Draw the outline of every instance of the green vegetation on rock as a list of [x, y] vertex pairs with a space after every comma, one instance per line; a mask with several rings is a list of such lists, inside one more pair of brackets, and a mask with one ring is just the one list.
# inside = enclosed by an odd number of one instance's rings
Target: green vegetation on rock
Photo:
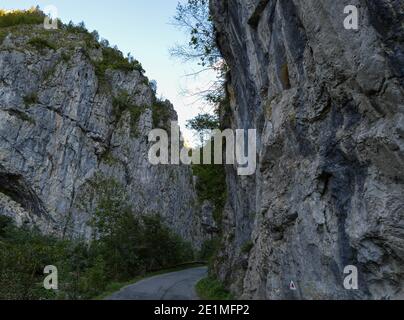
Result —
[[113, 115], [118, 123], [124, 112], [130, 112], [130, 119], [131, 135], [134, 137], [138, 137], [139, 133], [138, 128], [139, 120], [144, 111], [145, 111], [146, 107], [142, 106], [137, 106], [131, 103], [130, 95], [125, 91], [121, 91], [117, 96], [113, 98]]
[[33, 104], [37, 104], [39, 102], [38, 95], [35, 93], [31, 93], [23, 97], [23, 100], [26, 107], [27, 105], [27, 107]]
[[197, 177], [196, 188], [198, 198], [201, 203], [206, 200], [212, 202], [215, 207], [214, 214], [214, 218], [218, 225], [221, 226], [222, 215], [227, 195], [226, 177], [225, 170], [223, 165], [207, 164], [200, 165], [192, 165], [193, 174]]
[[153, 121], [153, 128], [157, 128], [164, 129], [168, 131], [170, 130], [170, 124], [168, 123], [171, 117], [169, 110], [166, 104], [162, 101], [156, 100], [158, 101], [155, 101], [152, 107], [152, 111], [153, 113], [152, 117]]
[[56, 50], [56, 47], [47, 40], [39, 37], [37, 37], [30, 39], [28, 42], [28, 44], [34, 47], [35, 49], [40, 50], [49, 49]]
[[139, 62], [129, 55], [126, 59], [121, 52], [116, 48], [106, 47], [102, 47], [102, 58], [100, 61], [94, 62], [95, 66], [96, 74], [100, 79], [104, 79], [106, 70], [110, 69], [115, 70], [119, 70], [123, 71], [128, 72], [136, 70], [143, 74], [144, 70]]

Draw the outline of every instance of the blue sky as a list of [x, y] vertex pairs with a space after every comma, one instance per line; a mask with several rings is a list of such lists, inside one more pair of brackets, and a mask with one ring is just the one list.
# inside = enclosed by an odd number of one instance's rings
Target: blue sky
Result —
[[197, 88], [202, 88], [207, 81], [213, 77], [207, 74], [197, 79], [184, 76], [198, 70], [197, 62], [185, 64], [170, 57], [168, 50], [176, 43], [186, 43], [187, 37], [185, 33], [170, 24], [175, 13], [178, 0], [116, 0], [112, 1], [80, 0], [53, 0], [49, 1], [31, 0], [0, 0], [0, 8], [9, 9], [24, 9], [39, 5], [42, 9], [48, 5], [53, 5], [57, 7], [59, 16], [64, 23], [71, 20], [76, 23], [84, 21], [90, 31], [97, 30], [102, 38], [108, 39], [111, 45], [117, 45], [124, 54], [131, 52], [142, 64], [150, 80], [156, 80], [158, 85], [158, 94], [170, 100], [174, 105], [179, 115], [179, 122], [187, 140], [192, 140], [192, 134], [185, 129], [185, 122], [200, 112], [201, 108], [208, 111], [204, 104], [196, 98], [184, 93], [197, 91]]

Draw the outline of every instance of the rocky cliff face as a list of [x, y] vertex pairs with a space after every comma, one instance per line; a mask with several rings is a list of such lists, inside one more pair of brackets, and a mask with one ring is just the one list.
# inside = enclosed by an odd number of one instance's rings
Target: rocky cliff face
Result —
[[152, 166], [148, 160], [148, 133], [155, 127], [170, 127], [170, 120], [176, 120], [176, 114], [170, 102], [158, 102], [140, 67], [135, 70], [121, 70], [113, 60], [108, 68], [106, 64], [112, 51], [105, 50], [87, 33], [76, 29], [44, 30], [42, 26], [18, 26], [4, 30], [0, 48], [0, 214], [11, 216], [20, 224], [34, 224], [45, 232], [69, 236], [91, 236], [91, 231], [87, 222], [97, 206], [101, 196], [116, 186], [122, 186], [122, 197], [128, 201], [139, 214], [160, 214], [172, 229], [199, 248], [204, 236], [190, 166]]
[[[258, 129], [259, 166], [254, 177], [239, 177], [233, 168], [228, 169], [229, 196], [224, 219], [225, 239], [215, 267], [217, 273], [238, 297], [265, 299], [325, 299], [404, 298], [404, 52], [404, 5], [402, 1], [388, 0], [373, 1], [295, 0], [210, 0], [220, 48], [231, 70], [227, 88], [230, 100], [230, 110], [226, 116], [231, 128]], [[359, 12], [359, 30], [346, 30], [343, 26], [345, 5], [356, 5]], [[359, 273], [359, 290], [346, 290], [343, 285], [344, 268], [349, 265], [357, 266]], [[290, 290], [289, 285], [292, 280], [298, 290]]]

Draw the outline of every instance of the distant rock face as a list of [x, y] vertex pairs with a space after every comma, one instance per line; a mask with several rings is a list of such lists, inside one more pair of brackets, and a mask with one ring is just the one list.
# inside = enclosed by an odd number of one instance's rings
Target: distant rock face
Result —
[[[257, 129], [259, 166], [253, 177], [239, 177], [233, 168], [228, 169], [229, 197], [224, 218], [225, 242], [214, 269], [237, 296], [249, 299], [384, 299], [404, 298], [404, 27], [404, 2], [392, 0], [308, 1], [286, 0], [211, 0], [210, 4], [218, 34], [219, 46], [230, 68], [227, 91], [230, 99], [230, 111], [225, 116], [232, 128]], [[344, 29], [344, 8], [348, 5], [356, 5], [359, 13], [359, 30]], [[344, 268], [350, 265], [357, 266], [359, 277], [359, 290], [346, 290], [344, 286]], [[292, 280], [297, 290], [289, 290]], [[252, 250], [243, 250], [249, 242]]]
[[[92, 234], [87, 222], [97, 206], [99, 198], [109, 184], [117, 183], [122, 186], [128, 201], [139, 214], [160, 214], [171, 228], [198, 248], [205, 239], [190, 166], [152, 166], [148, 160], [149, 143], [148, 134], [156, 125], [167, 127], [177, 116], [171, 104], [167, 101], [154, 108], [156, 101], [147, 79], [138, 71], [107, 70], [102, 77], [98, 76], [94, 63], [102, 58], [102, 48], [86, 48], [84, 35], [56, 31], [46, 31], [40, 26], [21, 27], [10, 30], [0, 46], [0, 214], [11, 216], [20, 224], [34, 224], [43, 231], [60, 235], [88, 237]], [[59, 43], [59, 48], [34, 48], [29, 42], [37, 36], [45, 37], [49, 43]], [[123, 100], [131, 108], [122, 108], [119, 104], [119, 99]]]

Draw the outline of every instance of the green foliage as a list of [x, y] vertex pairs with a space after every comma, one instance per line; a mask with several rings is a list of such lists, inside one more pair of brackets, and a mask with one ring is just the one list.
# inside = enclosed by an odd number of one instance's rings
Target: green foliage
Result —
[[86, 27], [85, 26], [84, 22], [80, 22], [80, 23], [76, 25], [71, 21], [67, 24], [63, 25], [63, 28], [70, 33], [77, 34], [85, 34], [89, 33]]
[[11, 220], [5, 217], [1, 217], [0, 222], [0, 299], [38, 299], [44, 297], [48, 298], [54, 296], [51, 292], [47, 292], [42, 286], [44, 266], [52, 264], [57, 261], [59, 252], [56, 241], [50, 237], [41, 236], [36, 230], [19, 229], [14, 226]]
[[209, 0], [189, 0], [185, 2], [179, 2], [177, 6], [176, 14], [174, 18], [174, 24], [187, 32], [190, 38], [187, 46], [177, 46], [171, 50], [173, 55], [181, 57], [185, 60], [198, 59], [202, 67], [216, 68], [216, 64], [222, 58], [216, 44], [214, 25], [210, 15], [209, 4]]
[[[98, 295], [105, 290], [109, 283], [127, 281], [143, 275], [148, 272], [170, 267], [193, 260], [193, 252], [191, 246], [170, 231], [163, 223], [158, 215], [143, 217], [133, 211], [127, 203], [126, 195], [120, 184], [113, 180], [105, 180], [98, 187], [99, 205], [91, 221], [95, 232], [93, 240], [88, 243], [75, 240], [65, 240], [43, 235], [36, 230], [16, 227], [9, 218], [0, 216], [0, 299], [88, 299]], [[59, 282], [59, 291], [48, 291], [43, 288], [44, 275], [43, 270], [46, 265], [54, 265], [58, 268]]]
[[145, 111], [145, 107], [137, 106], [131, 103], [130, 95], [125, 91], [121, 91], [117, 96], [113, 98], [113, 115], [117, 121], [119, 121], [123, 113], [127, 111], [130, 113], [130, 119], [131, 135], [135, 137], [139, 136], [138, 128], [138, 124], [140, 117], [143, 113]]
[[97, 245], [99, 251], [104, 258], [111, 279], [123, 281], [151, 270], [155, 270], [172, 266], [181, 262], [189, 261], [193, 259], [193, 252], [191, 247], [168, 229], [163, 223], [161, 217], [157, 215], [151, 216], [142, 216], [138, 213], [133, 212], [132, 208], [127, 204], [126, 197], [121, 186], [117, 183], [112, 181], [102, 192], [98, 208], [91, 223], [97, 235], [97, 240], [94, 241]]
[[207, 140], [212, 130], [217, 129], [219, 128], [220, 124], [218, 116], [216, 115], [209, 114], [205, 113], [206, 114], [200, 114], [194, 118], [188, 121], [187, 122], [186, 127], [191, 130], [195, 131], [198, 135], [200, 140], [201, 145], [204, 145], [205, 140]]
[[97, 250], [104, 257], [109, 279], [124, 281], [149, 271], [165, 268], [183, 262], [193, 260], [193, 252], [190, 245], [171, 232], [163, 223], [161, 217], [157, 215], [145, 216], [135, 212], [127, 203], [127, 196], [122, 187], [115, 181], [111, 180], [108, 184], [104, 184], [98, 191], [100, 194], [99, 205], [91, 222], [97, 236], [93, 243], [96, 244]]
[[31, 93], [23, 97], [23, 99], [25, 106], [29, 106], [33, 104], [37, 104], [39, 102], [38, 95], [35, 93]]
[[170, 125], [168, 122], [170, 121], [171, 117], [168, 106], [162, 101], [157, 101], [153, 104], [152, 109], [153, 128], [157, 128], [164, 129], [168, 131], [170, 129]]
[[215, 205], [214, 218], [218, 225], [220, 226], [222, 222], [222, 213], [225, 203], [227, 195], [227, 191], [226, 178], [225, 170], [223, 165], [207, 164], [203, 164], [199, 165], [192, 165], [193, 173], [197, 178], [196, 189], [198, 196], [198, 198], [201, 203], [206, 200], [210, 201]]
[[201, 280], [197, 283], [196, 288], [199, 297], [203, 300], [229, 300], [233, 299], [233, 297], [223, 286], [218, 280], [212, 277], [208, 277], [206, 278]]
[[40, 50], [49, 49], [56, 50], [56, 47], [52, 44], [48, 42], [48, 41], [44, 39], [39, 37], [37, 37], [30, 39], [28, 42], [28, 44], [34, 47], [35, 49]]
[[28, 10], [18, 10], [8, 11], [0, 9], [0, 28], [9, 27], [19, 25], [27, 25], [40, 24], [44, 22], [45, 15], [39, 10], [35, 8], [32, 8]]
[[102, 161], [103, 161], [107, 164], [111, 166], [112, 166], [118, 163], [118, 161], [113, 155], [111, 150], [107, 149], [102, 155], [101, 157]]
[[180, 59], [186, 62], [196, 60], [202, 69], [192, 75], [196, 75], [202, 73], [208, 70], [215, 72], [217, 76], [216, 80], [212, 82], [208, 88], [197, 93], [213, 105], [217, 105], [219, 101], [224, 95], [224, 82], [226, 73], [228, 69], [227, 65], [222, 57], [216, 41], [216, 32], [210, 12], [209, 5], [209, 0], [187, 0], [178, 2], [176, 13], [173, 24], [185, 31], [189, 38], [188, 43], [180, 44], [173, 47], [170, 51], [171, 55]]
[[244, 243], [241, 248], [241, 252], [247, 254], [251, 251], [254, 246], [253, 242], [249, 241], [245, 243]]
[[67, 63], [68, 62], [70, 61], [71, 57], [68, 53], [64, 52], [63, 52], [61, 56], [62, 60]]
[[135, 59], [129, 55], [125, 58], [122, 53], [116, 48], [106, 47], [102, 47], [102, 53], [103, 57], [101, 61], [95, 62], [96, 75], [103, 80], [105, 77], [105, 73], [107, 69], [118, 70], [128, 72], [136, 70], [143, 74], [144, 70], [140, 62]]
[[5, 31], [1, 31], [0, 29], [0, 45], [1, 45], [7, 36], [9, 34]]
[[197, 131], [197, 132], [205, 130], [213, 130], [219, 128], [219, 120], [217, 116], [209, 114], [199, 114], [199, 115], [192, 119], [187, 122], [187, 128], [193, 130]]
[[207, 240], [203, 243], [200, 251], [198, 254], [198, 259], [202, 261], [212, 262], [212, 260], [215, 256], [217, 252], [220, 245], [220, 240], [218, 237], [214, 237], [213, 239]]
[[163, 225], [161, 217], [157, 215], [153, 216], [146, 216], [142, 217], [144, 228], [144, 253], [146, 265], [149, 270], [154, 270], [175, 265], [182, 262], [188, 262], [193, 260], [193, 250], [190, 244], [184, 241], [178, 236], [172, 233], [167, 227]]

